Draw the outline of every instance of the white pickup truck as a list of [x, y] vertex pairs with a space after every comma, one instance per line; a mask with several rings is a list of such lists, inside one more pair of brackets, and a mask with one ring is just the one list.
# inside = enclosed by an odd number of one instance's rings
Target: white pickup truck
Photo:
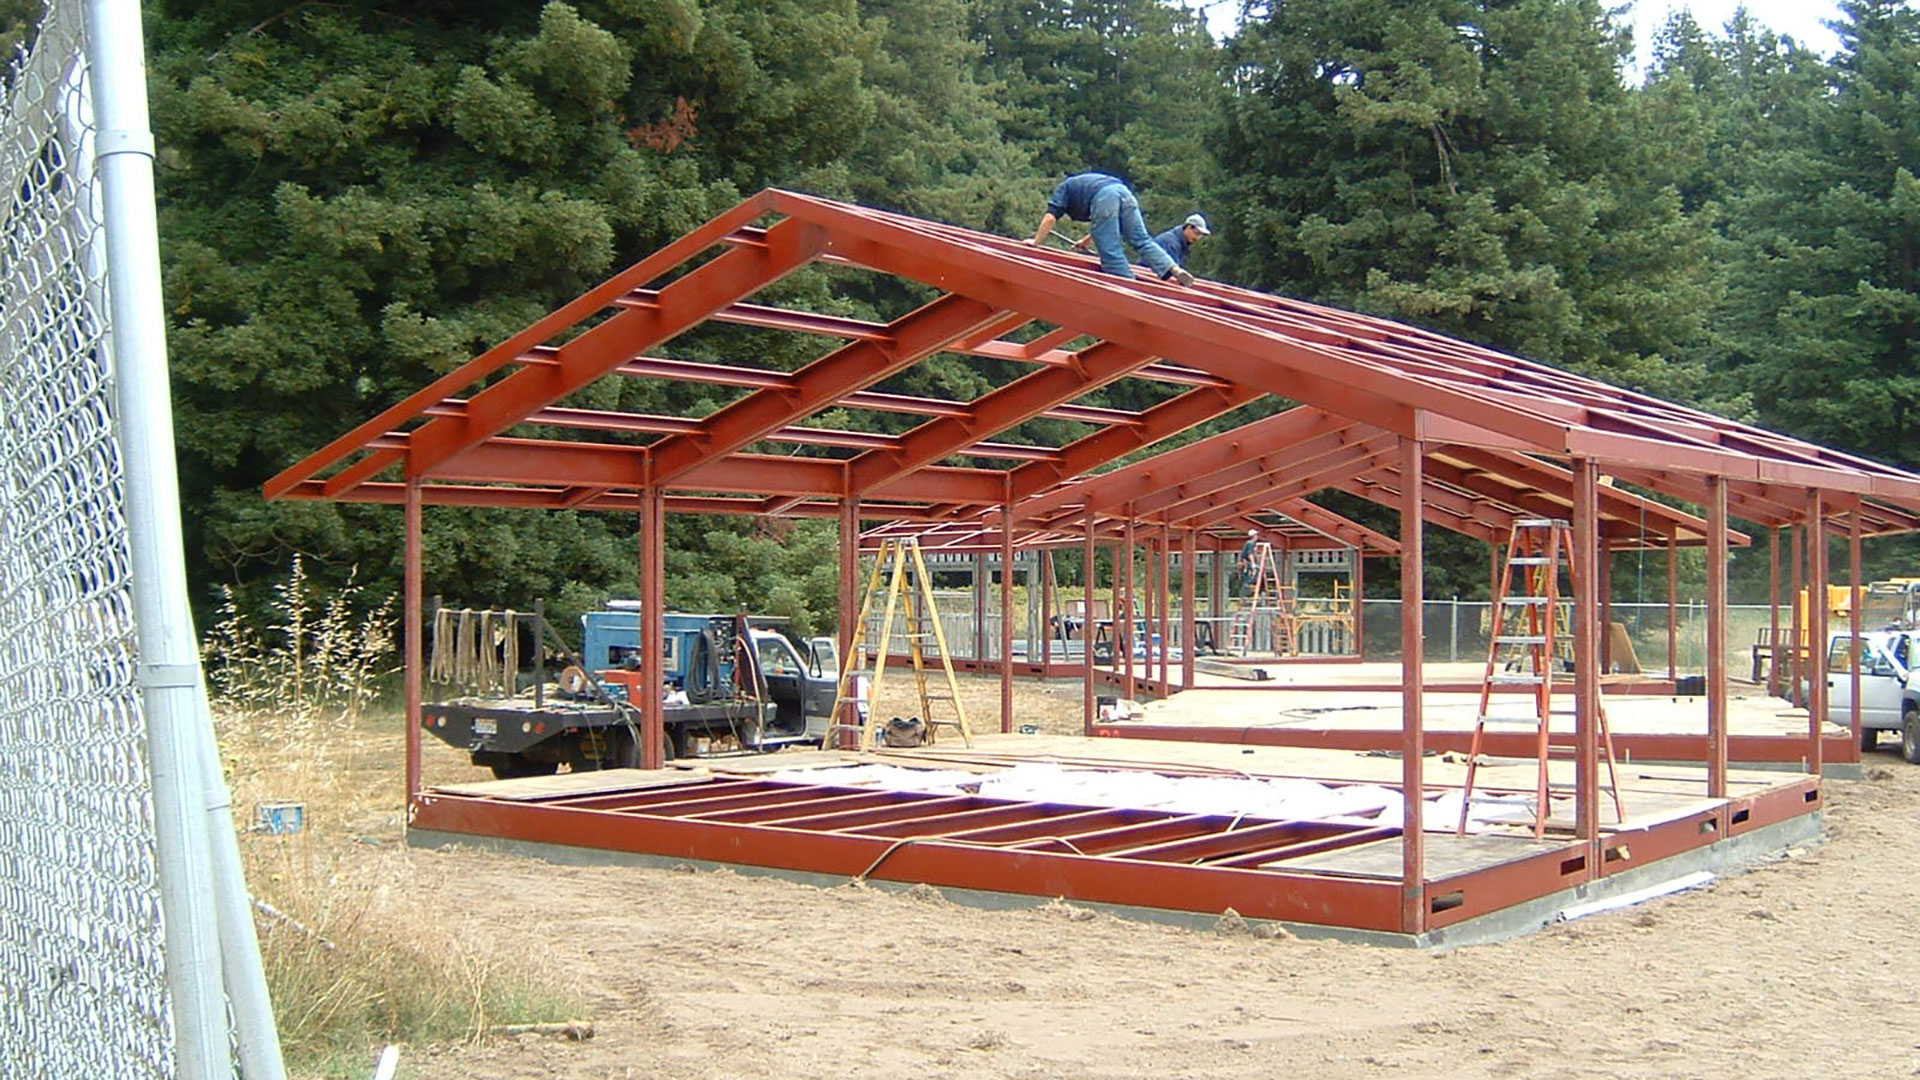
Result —
[[[1915, 677], [1915, 668], [1920, 665], [1920, 630], [1893, 629], [1863, 632], [1860, 680], [1862, 735], [1862, 750], [1873, 750], [1882, 731], [1899, 731], [1903, 756], [1909, 763], [1920, 764], [1920, 677]], [[1852, 686], [1852, 638], [1846, 631], [1830, 634], [1827, 660], [1828, 720], [1842, 726], [1851, 726]]]

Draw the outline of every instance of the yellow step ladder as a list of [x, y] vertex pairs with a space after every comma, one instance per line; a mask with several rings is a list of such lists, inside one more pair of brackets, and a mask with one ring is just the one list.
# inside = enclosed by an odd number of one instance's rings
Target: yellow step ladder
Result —
[[[879, 697], [895, 637], [903, 638], [913, 671], [921, 709], [919, 718], [926, 726], [927, 742], [933, 742], [940, 727], [956, 728], [966, 746], [971, 747], [971, 734], [933, 595], [932, 583], [917, 538], [883, 539], [864, 596], [856, 627], [838, 681], [833, 717], [824, 745], [833, 746], [835, 732], [854, 734], [856, 748], [864, 752], [875, 749], [885, 724], [875, 722]], [[875, 600], [884, 588], [886, 601], [874, 640], [869, 698], [863, 700], [852, 696], [853, 677], [861, 672]], [[933, 643], [945, 681], [945, 692], [930, 691], [926, 668], [926, 643]], [[844, 706], [852, 704], [855, 723], [839, 720]], [[951, 716], [934, 716], [935, 703], [947, 706]], [[906, 625], [896, 636], [896, 616], [902, 616]]]

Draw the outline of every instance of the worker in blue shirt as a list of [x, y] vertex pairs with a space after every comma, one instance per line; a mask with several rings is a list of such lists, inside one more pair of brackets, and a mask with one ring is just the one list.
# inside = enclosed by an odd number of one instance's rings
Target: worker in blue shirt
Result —
[[1191, 249], [1203, 237], [1210, 236], [1210, 229], [1205, 218], [1200, 213], [1193, 213], [1187, 217], [1183, 223], [1154, 237], [1154, 241], [1178, 264], [1184, 267], [1188, 261]]
[[1064, 217], [1090, 223], [1091, 238], [1098, 252], [1103, 272], [1128, 279], [1136, 277], [1121, 241], [1134, 248], [1159, 278], [1172, 278], [1184, 286], [1192, 284], [1192, 275], [1179, 266], [1148, 234], [1135, 196], [1123, 181], [1106, 174], [1089, 172], [1068, 177], [1054, 189], [1035, 235], [1028, 243], [1039, 246], [1052, 231], [1058, 220]]

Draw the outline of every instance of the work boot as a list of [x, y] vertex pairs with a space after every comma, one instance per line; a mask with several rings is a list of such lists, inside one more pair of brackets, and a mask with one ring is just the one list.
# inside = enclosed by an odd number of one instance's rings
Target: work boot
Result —
[[1193, 275], [1182, 267], [1175, 266], [1171, 269], [1169, 277], [1183, 287], [1191, 287], [1195, 280]]

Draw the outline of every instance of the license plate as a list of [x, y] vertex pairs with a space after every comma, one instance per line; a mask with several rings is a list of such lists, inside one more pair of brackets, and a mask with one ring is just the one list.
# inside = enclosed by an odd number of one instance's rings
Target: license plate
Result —
[[475, 718], [473, 722], [473, 731], [475, 735], [484, 736], [492, 736], [497, 734], [497, 720], [490, 718]]

